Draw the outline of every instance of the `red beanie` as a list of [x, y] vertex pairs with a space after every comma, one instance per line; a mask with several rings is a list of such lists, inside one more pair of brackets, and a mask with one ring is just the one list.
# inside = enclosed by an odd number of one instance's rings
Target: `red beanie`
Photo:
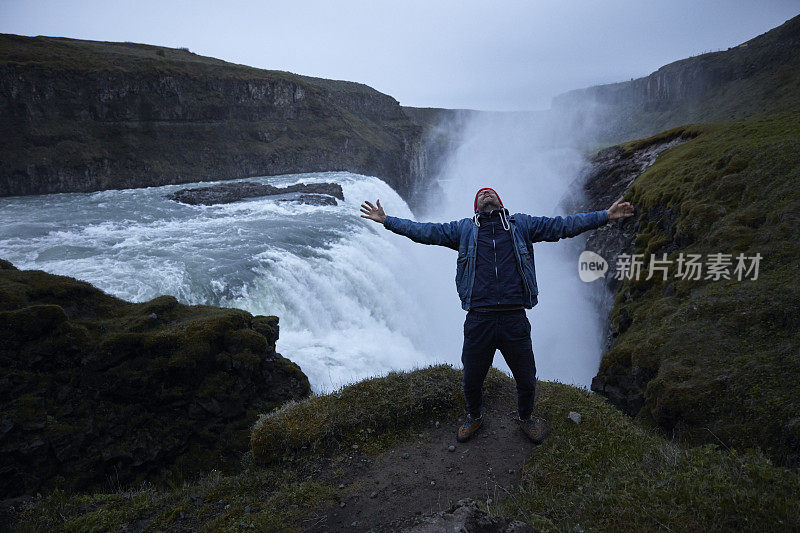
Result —
[[502, 209], [504, 207], [502, 201], [499, 196], [494, 189], [486, 187], [478, 190], [475, 196], [474, 203], [474, 212], [477, 212], [477, 205], [478, 195], [484, 190], [490, 190], [496, 195]]

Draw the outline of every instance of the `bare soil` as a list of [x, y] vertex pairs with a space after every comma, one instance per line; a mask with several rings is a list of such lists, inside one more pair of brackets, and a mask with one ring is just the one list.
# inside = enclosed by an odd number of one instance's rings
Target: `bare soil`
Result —
[[420, 517], [449, 509], [462, 498], [471, 498], [479, 502], [480, 508], [491, 513], [493, 503], [505, 496], [518, 481], [523, 463], [537, 448], [522, 432], [517, 422], [516, 406], [507, 398], [485, 399], [483, 427], [466, 443], [457, 443], [456, 434], [462, 419], [440, 420], [419, 434], [415, 442], [407, 443], [375, 456], [360, 453], [357, 449], [342, 461], [329, 465], [319, 475], [340, 488], [339, 499], [335, 505], [317, 509], [306, 521], [304, 531], [365, 531], [382, 532], [397, 531], [414, 524]]

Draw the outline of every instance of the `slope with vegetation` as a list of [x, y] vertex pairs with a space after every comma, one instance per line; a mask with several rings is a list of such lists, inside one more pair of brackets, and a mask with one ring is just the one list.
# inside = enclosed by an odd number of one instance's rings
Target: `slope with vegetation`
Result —
[[309, 382], [298, 366], [275, 352], [278, 329], [278, 317], [253, 316], [243, 310], [183, 305], [171, 296], [161, 296], [144, 303], [132, 303], [115, 298], [85, 282], [34, 270], [20, 270], [0, 259], [0, 478], [0, 499], [57, 489], [78, 490], [124, 485], [138, 480], [192, 476], [203, 470], [238, 464], [237, 457], [248, 448], [249, 428], [261, 411], [310, 394]]
[[[212, 474], [164, 489], [147, 484], [129, 491], [80, 495], [54, 492], [31, 503], [16, 518], [19, 531], [51, 529], [80, 530], [219, 530], [300, 531], [331, 530], [324, 513], [340, 507], [344, 489], [379, 509], [390, 509], [395, 498], [411, 500], [400, 517], [384, 512], [380, 521], [352, 525], [353, 530], [379, 529], [388, 522], [394, 531], [417, 522], [415, 512], [436, 500], [435, 492], [459, 483], [457, 475], [432, 487], [424, 503], [398, 491], [370, 497], [375, 485], [369, 477], [353, 479], [346, 490], [340, 485], [341, 465], [354, 456], [354, 445], [368, 458], [376, 461], [409, 442], [424, 440], [437, 420], [449, 426], [464, 408], [459, 391], [460, 371], [443, 365], [361, 381], [325, 395], [294, 402], [261, 417], [253, 430], [252, 449], [235, 475]], [[756, 450], [741, 452], [708, 445], [687, 449], [643, 428], [599, 397], [584, 390], [558, 383], [540, 382], [537, 412], [549, 420], [554, 432], [541, 446], [533, 447], [516, 481], [500, 490], [496, 500], [484, 497], [479, 506], [486, 512], [519, 520], [540, 531], [636, 531], [665, 529], [674, 531], [791, 530], [800, 527], [796, 510], [800, 504], [800, 473], [776, 466]], [[487, 381], [487, 395], [502, 399], [507, 409], [514, 409], [514, 381], [493, 369]], [[492, 445], [489, 439], [476, 438], [465, 446], [472, 450], [458, 459], [464, 470], [485, 471], [485, 464], [472, 460], [481, 446]], [[567, 420], [568, 411], [582, 412], [583, 422], [577, 425]], [[438, 448], [429, 450], [433, 461], [453, 454]], [[410, 472], [415, 464], [402, 462]], [[333, 475], [319, 475], [328, 469]]]
[[[645, 398], [641, 411], [620, 400], [618, 406], [665, 429], [667, 434], [692, 443], [715, 442], [742, 449], [759, 445], [776, 463], [800, 465], [800, 401], [797, 394], [800, 377], [800, 287], [796, 278], [800, 265], [800, 113], [784, 113], [736, 121], [684, 127], [650, 138], [621, 145], [627, 152], [669, 135], [690, 134], [695, 138], [660, 155], [657, 161], [633, 182], [624, 197], [638, 208], [636, 236], [629, 253], [641, 254], [645, 262], [639, 279], [623, 279], [610, 316], [616, 336], [612, 349], [604, 354], [592, 389], [602, 393], [614, 388]], [[679, 255], [698, 254], [703, 268], [699, 278], [677, 273]], [[707, 270], [714, 253], [730, 262], [725, 276], [718, 276]], [[654, 272], [648, 281], [650, 256], [667, 259], [668, 273]], [[735, 273], [739, 254], [743, 254], [745, 268], [754, 268], [752, 258], [759, 254], [758, 271]]]

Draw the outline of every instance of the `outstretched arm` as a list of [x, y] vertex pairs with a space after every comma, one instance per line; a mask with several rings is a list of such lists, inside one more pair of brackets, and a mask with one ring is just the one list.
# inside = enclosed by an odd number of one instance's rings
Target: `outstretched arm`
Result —
[[459, 243], [457, 222], [441, 223], [424, 223], [416, 222], [406, 219], [386, 215], [378, 199], [377, 206], [366, 200], [361, 206], [362, 218], [366, 218], [383, 224], [385, 228], [423, 244], [439, 245], [458, 250]]
[[529, 228], [532, 242], [545, 241], [555, 242], [563, 238], [573, 237], [585, 231], [598, 228], [611, 220], [632, 216], [635, 208], [628, 202], [623, 202], [621, 197], [605, 210], [577, 214], [564, 217], [530, 217]]

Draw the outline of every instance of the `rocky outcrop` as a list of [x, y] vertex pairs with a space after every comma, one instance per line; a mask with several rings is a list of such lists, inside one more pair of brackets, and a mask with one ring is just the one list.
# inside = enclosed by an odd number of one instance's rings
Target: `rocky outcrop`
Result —
[[3, 480], [0, 500], [59, 487], [72, 490], [106, 490], [144, 479], [154, 479], [172, 472], [180, 476], [214, 468], [222, 470], [238, 463], [239, 456], [248, 449], [249, 428], [259, 414], [291, 400], [310, 395], [309, 382], [298, 366], [274, 351], [279, 329], [277, 317], [254, 316], [242, 310], [183, 305], [169, 295], [139, 304], [116, 299], [85, 282], [40, 271], [21, 271], [0, 259], [0, 476]]
[[316, 205], [337, 205], [336, 198], [344, 200], [343, 191], [341, 185], [333, 183], [297, 184], [284, 187], [276, 187], [271, 185], [252, 182], [236, 182], [232, 183], [223, 183], [208, 187], [181, 189], [170, 194], [165, 198], [191, 205], [209, 205], [235, 202], [243, 199], [267, 196], [281, 196], [278, 201], [294, 201]]
[[301, 76], [286, 72], [262, 70], [196, 55], [187, 50], [128, 43], [112, 43], [59, 38], [0, 35], [0, 196], [66, 192], [80, 192], [281, 174], [342, 170], [381, 177], [407, 200], [434, 165], [426, 151], [425, 126], [409, 118], [395, 99], [362, 84]]
[[[658, 136], [620, 146], [620, 163], [648, 146], [681, 132], [696, 134], [692, 140], [661, 154], [652, 167], [634, 178], [624, 195], [636, 208], [635, 218], [614, 224], [622, 228], [620, 242], [600, 239], [598, 231], [588, 242], [611, 259], [619, 248], [637, 257], [641, 268], [621, 275], [612, 305], [601, 310], [609, 316], [609, 339], [591, 389], [608, 397], [614, 405], [682, 444], [714, 444], [741, 450], [758, 446], [774, 463], [795, 467], [800, 463], [800, 426], [796, 422], [799, 402], [795, 384], [800, 373], [796, 334], [800, 327], [800, 290], [796, 282], [800, 225], [796, 151], [785, 147], [798, 145], [797, 112], [724, 123], [686, 126]], [[593, 178], [599, 187], [623, 188], [628, 179], [619, 165], [611, 164]], [[619, 273], [619, 265], [613, 264], [606, 278]], [[607, 151], [613, 164], [615, 151]]]
[[[681, 129], [676, 130], [639, 142], [635, 148], [628, 148], [617, 145], [599, 151], [572, 185], [570, 189], [578, 192], [563, 202], [570, 212], [587, 212], [606, 208], [623, 195], [638, 176], [654, 163], [659, 154], [692, 138], [694, 134]], [[623, 282], [613, 275], [619, 255], [623, 253], [632, 254], [634, 250], [634, 242], [641, 230], [638, 212], [632, 217], [611, 223], [587, 233], [586, 248], [602, 256], [608, 262], [609, 270], [601, 282], [603, 288], [598, 289], [597, 308], [600, 315], [607, 318], [606, 339], [603, 352], [609, 351], [617, 338], [630, 323], [630, 319], [623, 316], [615, 323], [610, 320], [610, 312]], [[628, 414], [635, 416], [644, 404], [644, 389], [654, 375], [650, 370], [633, 367], [618, 371], [612, 376], [599, 374], [592, 379], [591, 390], [604, 395], [616, 406]], [[647, 221], [658, 217], [659, 213], [647, 212]], [[676, 212], [665, 213], [671, 216], [674, 224]]]

